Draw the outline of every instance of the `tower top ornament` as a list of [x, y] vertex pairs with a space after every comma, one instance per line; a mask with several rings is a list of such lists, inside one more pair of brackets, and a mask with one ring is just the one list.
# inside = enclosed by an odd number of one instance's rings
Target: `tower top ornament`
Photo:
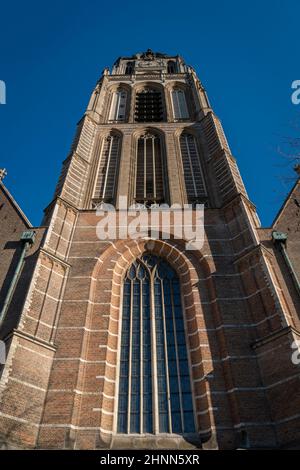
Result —
[[155, 56], [155, 54], [151, 49], [147, 49], [147, 51], [141, 54], [141, 58], [145, 60], [154, 60]]
[[7, 174], [7, 172], [5, 168], [1, 169], [0, 170], [0, 181], [4, 181], [3, 180]]

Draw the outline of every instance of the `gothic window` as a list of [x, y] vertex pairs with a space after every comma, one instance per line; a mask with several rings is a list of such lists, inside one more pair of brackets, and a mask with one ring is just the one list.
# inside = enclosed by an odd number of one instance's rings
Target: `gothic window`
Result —
[[160, 203], [164, 201], [163, 163], [162, 158], [161, 141], [158, 135], [147, 133], [138, 139], [137, 146], [137, 161], [136, 168], [135, 191], [135, 202], [149, 204]]
[[203, 199], [206, 199], [207, 194], [202, 170], [199, 155], [196, 141], [194, 136], [187, 133], [183, 133], [180, 138], [180, 143], [181, 153], [184, 175], [185, 184], [188, 202], [203, 202]]
[[134, 70], [134, 66], [133, 62], [127, 62], [125, 71], [125, 75], [130, 75], [132, 74]]
[[173, 61], [168, 61], [167, 67], [167, 71], [169, 74], [173, 74], [176, 73], [176, 63]]
[[118, 164], [120, 155], [121, 141], [120, 136], [113, 134], [111, 134], [104, 140], [95, 184], [93, 199], [99, 201], [112, 202], [115, 194], [115, 190]]
[[136, 98], [135, 115], [135, 122], [159, 122], [163, 120], [163, 113], [162, 96], [160, 91], [155, 90], [147, 88], [141, 91], [137, 92]]
[[179, 279], [174, 270], [162, 259], [150, 254], [144, 254], [142, 258], [135, 261], [128, 270], [124, 282], [121, 342], [119, 373], [119, 383], [117, 433], [172, 433], [183, 434], [195, 432], [193, 405], [181, 299]]
[[189, 115], [186, 100], [185, 93], [183, 90], [179, 89], [176, 89], [172, 90], [172, 98], [173, 112], [174, 118], [175, 120], [188, 119]]
[[119, 90], [115, 92], [114, 91], [112, 98], [110, 113], [109, 117], [109, 121], [115, 122], [118, 121], [124, 121], [125, 119], [126, 110], [127, 92], [124, 90]]

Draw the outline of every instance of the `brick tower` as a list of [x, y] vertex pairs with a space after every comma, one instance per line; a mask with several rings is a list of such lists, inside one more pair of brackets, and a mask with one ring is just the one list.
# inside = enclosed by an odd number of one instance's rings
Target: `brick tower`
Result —
[[[248, 197], [219, 120], [211, 109], [206, 93], [194, 70], [179, 57], [149, 51], [118, 59], [111, 70], [105, 69], [93, 92], [86, 111], [79, 123], [71, 150], [64, 163], [52, 202], [46, 209], [43, 226], [37, 229], [37, 239], [27, 253], [24, 268], [13, 297], [1, 321], [1, 337], [7, 344], [7, 358], [0, 380], [0, 435], [3, 445], [13, 448], [74, 449], [124, 448], [213, 448], [226, 449], [288, 446], [300, 439], [299, 365], [293, 363], [291, 344], [299, 336], [299, 297], [296, 273], [285, 264], [282, 241], [271, 237], [272, 229], [261, 229], [255, 208]], [[118, 206], [120, 196], [148, 208], [163, 204], [204, 204], [205, 242], [200, 250], [186, 250], [186, 239], [144, 237], [100, 240], [96, 227], [101, 218], [95, 209], [103, 202]], [[176, 225], [172, 218], [171, 232]]]

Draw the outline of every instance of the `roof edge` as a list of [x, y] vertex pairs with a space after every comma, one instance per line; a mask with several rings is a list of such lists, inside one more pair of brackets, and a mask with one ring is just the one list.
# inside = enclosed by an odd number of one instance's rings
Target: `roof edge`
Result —
[[20, 216], [28, 227], [28, 228], [32, 228], [33, 226], [29, 220], [16, 201], [7, 188], [1, 180], [0, 182], [0, 187], [3, 191]]
[[276, 223], [279, 219], [283, 211], [291, 196], [296, 188], [299, 183], [300, 185], [300, 177], [298, 178], [297, 178], [294, 184], [290, 190], [281, 206], [276, 215], [271, 225], [272, 229]]

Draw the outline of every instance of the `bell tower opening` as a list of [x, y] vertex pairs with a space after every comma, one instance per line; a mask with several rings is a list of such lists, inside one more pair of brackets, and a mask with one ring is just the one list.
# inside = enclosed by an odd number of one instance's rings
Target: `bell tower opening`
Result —
[[150, 88], [146, 88], [136, 93], [135, 118], [135, 122], [159, 122], [163, 121], [163, 112], [162, 95], [161, 91], [154, 89]]

